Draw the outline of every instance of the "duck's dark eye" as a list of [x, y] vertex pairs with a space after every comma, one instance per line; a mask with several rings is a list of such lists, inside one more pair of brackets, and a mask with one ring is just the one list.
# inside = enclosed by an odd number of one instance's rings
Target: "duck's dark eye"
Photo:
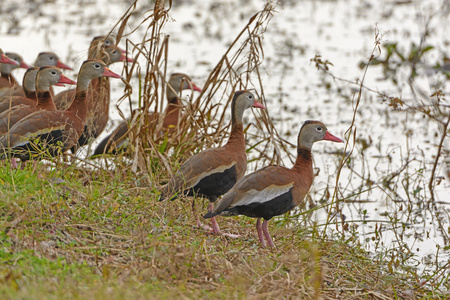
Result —
[[52, 60], [56, 59], [52, 56], [50, 56], [50, 59]]
[[317, 131], [320, 132], [324, 129], [323, 128], [319, 126], [319, 127], [316, 128]]
[[114, 52], [113, 50], [113, 54], [117, 54], [117, 50], [115, 50]]
[[253, 99], [253, 95], [251, 93], [248, 97], [249, 99]]
[[53, 75], [57, 75], [57, 72], [55, 71], [51, 71], [52, 76]]
[[94, 64], [94, 68], [99, 69], [101, 68], [101, 65], [97, 63], [98, 64]]
[[105, 42], [105, 46], [110, 46], [112, 44], [110, 40], [106, 40]]

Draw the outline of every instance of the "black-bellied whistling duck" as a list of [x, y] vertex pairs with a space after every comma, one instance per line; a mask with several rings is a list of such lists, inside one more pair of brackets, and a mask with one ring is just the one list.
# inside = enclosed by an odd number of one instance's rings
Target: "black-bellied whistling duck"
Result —
[[[111, 37], [102, 36], [98, 36], [93, 38], [89, 47], [88, 52], [88, 59], [100, 59], [108, 66], [113, 63], [123, 61], [131, 62], [134, 61], [126, 56], [126, 51], [120, 48], [115, 45], [115, 40]], [[69, 89], [58, 94], [54, 97], [54, 101], [56, 106], [58, 110], [63, 110], [67, 108], [70, 104], [75, 94], [75, 89]]]
[[50, 86], [58, 84], [76, 84], [76, 82], [64, 76], [60, 68], [49, 66], [44, 66], [39, 69], [36, 78], [36, 90], [37, 104], [31, 105], [25, 105], [23, 104], [15, 106], [8, 110], [7, 110], [0, 114], [0, 135], [6, 134], [18, 121], [27, 116], [42, 109], [52, 110], [56, 110], [50, 91]]
[[[257, 101], [251, 92], [245, 90], [243, 91], [237, 91], [234, 95], [231, 105], [232, 116], [231, 121], [231, 132], [227, 143], [222, 147], [205, 150], [196, 154], [185, 162], [177, 172], [161, 190], [160, 201], [166, 199], [174, 199], [182, 195], [206, 197], [211, 203], [209, 210], [211, 210], [214, 202], [222, 195], [229, 191], [234, 185], [245, 173], [247, 164], [245, 144], [245, 139], [243, 129], [243, 114], [246, 109], [253, 107], [266, 109], [265, 107]], [[216, 221], [212, 218], [212, 226], [213, 233], [218, 234], [220, 230]], [[197, 225], [202, 226], [197, 214]]]
[[0, 96], [8, 95], [10, 88], [12, 88], [16, 85], [18, 85], [18, 83], [12, 74], [13, 69], [22, 68], [28, 69], [30, 66], [26, 64], [23, 60], [21, 56], [15, 53], [8, 52], [4, 54], [12, 60], [16, 61], [19, 65], [7, 64], [1, 64], [0, 67], [1, 76], [0, 79]]
[[[203, 218], [212, 218], [218, 215], [227, 216], [242, 215], [257, 218], [257, 231], [261, 246], [275, 247], [268, 230], [268, 221], [275, 216], [283, 214], [291, 210], [302, 202], [309, 190], [312, 184], [314, 179], [311, 150], [313, 143], [322, 140], [326, 140], [336, 142], [343, 142], [341, 139], [334, 136], [328, 132], [326, 126], [322, 123], [318, 121], [306, 121], [303, 125], [298, 136], [297, 158], [295, 163], [291, 169], [280, 166], [268, 166], [253, 173], [245, 176], [237, 182], [235, 186], [220, 199], [214, 209], [206, 214]], [[265, 220], [261, 223], [261, 218]]]
[[48, 66], [55, 66], [61, 69], [72, 70], [73, 70], [71, 67], [62, 62], [56, 54], [52, 52], [40, 52], [36, 60], [34, 65], [37, 67]]
[[[79, 140], [72, 150], [74, 152], [80, 147], [97, 138], [104, 129], [109, 119], [110, 95], [110, 83], [108, 78], [104, 77], [94, 79], [91, 83], [88, 91], [87, 102], [87, 117], [84, 131]], [[89, 49], [89, 56], [92, 58], [102, 59], [106, 65], [116, 62], [110, 59], [117, 59], [120, 61], [129, 60], [126, 55], [122, 55], [122, 50], [114, 45], [110, 46], [105, 49], [102, 45], [103, 40], [95, 40], [95, 38]], [[66, 96], [69, 100], [72, 92], [69, 91]], [[55, 103], [58, 108], [58, 104], [55, 100]]]
[[[166, 96], [168, 103], [168, 105], [165, 111], [162, 129], [165, 133], [170, 127], [174, 127], [178, 125], [178, 121], [180, 117], [180, 108], [181, 104], [179, 98], [180, 90], [192, 89], [201, 92], [202, 90], [192, 82], [191, 78], [187, 75], [182, 73], [173, 73], [170, 77], [168, 83], [169, 86], [166, 89]], [[127, 142], [126, 136], [128, 129], [129, 120], [124, 120], [111, 134], [102, 140], [96, 148], [93, 155], [98, 155], [107, 153], [114, 154]], [[160, 114], [150, 113], [151, 118], [158, 118]]]
[[95, 78], [102, 76], [106, 76], [116, 78], [121, 78], [121, 76], [109, 70], [103, 62], [99, 60], [87, 60], [82, 65], [79, 72], [75, 99], [72, 102], [69, 108], [64, 111], [50, 110], [41, 110], [25, 117], [13, 126], [7, 134], [0, 138], [0, 146], [6, 155], [16, 157], [20, 157], [23, 161], [28, 159], [32, 156], [38, 156], [44, 154], [55, 156], [65, 151], [74, 145], [83, 131], [86, 119], [87, 110], [86, 106], [87, 92], [90, 82]]
[[23, 80], [22, 86], [25, 96], [4, 96], [0, 98], [0, 113], [1, 113], [15, 106], [23, 104], [26, 105], [33, 106], [37, 105], [36, 88], [36, 80], [37, 72], [39, 71], [39, 67], [32, 67], [28, 68], [24, 75]]
[[[51, 52], [43, 52], [39, 53], [34, 65], [35, 67], [50, 66], [55, 66], [61, 69], [73, 70], [72, 68], [61, 62], [59, 58], [55, 53]], [[25, 87], [23, 82], [22, 86], [16, 85], [12, 88], [10, 90], [4, 97], [13, 96], [18, 96], [25, 97], [29, 98], [30, 95], [26, 92], [27, 87]], [[50, 87], [50, 92], [53, 98], [54, 94], [53, 89], [54, 88]], [[6, 100], [4, 99], [0, 101], [0, 102], [4, 102]], [[6, 109], [0, 109], [0, 111], [4, 111]], [[23, 81], [25, 82], [25, 77]], [[15, 105], [11, 105], [11, 107], [13, 106]], [[9, 102], [8, 105], [9, 107]]]
[[[71, 67], [62, 62], [56, 54], [52, 52], [40, 52], [35, 62], [35, 66], [37, 67], [48, 66], [55, 66], [61, 69], [69, 70], [73, 70]], [[53, 98], [55, 96], [54, 92], [53, 87], [50, 87], [50, 93]]]

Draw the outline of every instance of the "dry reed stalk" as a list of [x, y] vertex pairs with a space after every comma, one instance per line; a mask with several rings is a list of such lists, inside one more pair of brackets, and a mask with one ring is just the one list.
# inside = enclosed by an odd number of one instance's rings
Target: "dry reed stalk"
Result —
[[[164, 35], [162, 29], [167, 21], [171, 3], [166, 9], [157, 2], [150, 14], [138, 27], [150, 21], [143, 39], [140, 44], [127, 43], [138, 56], [144, 56], [147, 63], [142, 69], [135, 62], [126, 66], [126, 81], [130, 81], [132, 72], [136, 72], [141, 79], [138, 97], [139, 114], [129, 122], [130, 153], [132, 157], [132, 172], [145, 171], [153, 174], [161, 167], [169, 177], [173, 169], [170, 160], [182, 161], [200, 149], [219, 146], [226, 141], [229, 130], [229, 108], [234, 91], [245, 89], [252, 90], [265, 104], [265, 95], [259, 68], [264, 58], [262, 37], [275, 11], [276, 3], [268, 2], [261, 11], [252, 16], [208, 76], [202, 88], [202, 93], [194, 100], [182, 101], [182, 114], [177, 127], [170, 136], [161, 134], [163, 117], [157, 118], [147, 113], [150, 111], [162, 117], [165, 102], [164, 98], [167, 79], [167, 55], [169, 47], [169, 37]], [[252, 151], [252, 160], [257, 160], [261, 166], [274, 163], [283, 164], [282, 157], [287, 156], [293, 161], [293, 156], [289, 151], [285, 142], [279, 135], [269, 116], [270, 106], [268, 110], [250, 118], [250, 123], [246, 129], [251, 140], [247, 145]], [[118, 105], [127, 98], [131, 106], [131, 85], [125, 89], [125, 95], [118, 101]], [[122, 18], [122, 26], [128, 19], [129, 11]], [[118, 113], [125, 119], [123, 112]], [[120, 33], [117, 38], [121, 38]]]

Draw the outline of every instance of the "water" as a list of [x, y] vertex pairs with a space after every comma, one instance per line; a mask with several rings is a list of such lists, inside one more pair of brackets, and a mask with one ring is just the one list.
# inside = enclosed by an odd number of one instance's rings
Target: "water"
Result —
[[[356, 143], [350, 163], [343, 168], [339, 182], [342, 213], [367, 249], [376, 253], [377, 247], [397, 248], [406, 246], [418, 255], [417, 266], [425, 270], [427, 262], [432, 261], [439, 247], [447, 246], [438, 228], [437, 217], [441, 218], [442, 227], [447, 231], [449, 226], [450, 180], [446, 178], [445, 153], [435, 173], [441, 182], [436, 188], [437, 208], [426, 202], [429, 198], [428, 184], [441, 133], [437, 122], [418, 112], [395, 111], [375, 91], [403, 99], [407, 105], [431, 104], [430, 95], [438, 88], [448, 93], [449, 88], [444, 75], [432, 67], [441, 62], [449, 45], [449, 1], [393, 1], [386, 3], [379, 1], [340, 0], [336, 1], [282, 1], [264, 34], [265, 59], [261, 69], [268, 110], [281, 134], [294, 145], [298, 131], [304, 120], [313, 119], [324, 121], [333, 134], [343, 137], [351, 122], [359, 88], [354, 82], [362, 78], [364, 70], [359, 67], [361, 62], [367, 62], [372, 53], [379, 59], [385, 59], [387, 51], [381, 46], [381, 53], [375, 48], [375, 32], [381, 37], [381, 45], [397, 41], [400, 52], [407, 55], [413, 43], [419, 46], [426, 27], [430, 31], [423, 44], [434, 46], [417, 65], [417, 76], [411, 86], [408, 82], [411, 69], [397, 58], [396, 83], [386, 78], [381, 65], [370, 66], [364, 80], [364, 85], [372, 90], [364, 89], [356, 117]], [[77, 69], [85, 58], [88, 45], [93, 36], [106, 34], [130, 5], [129, 1], [61, 1], [45, 2], [11, 1], [3, 5], [0, 23], [0, 46], [6, 51], [18, 52], [29, 62], [33, 62], [38, 52], [51, 50], [59, 54], [62, 60]], [[263, 7], [263, 1], [193, 1], [174, 1], [170, 15], [173, 19], [163, 30], [170, 35], [169, 72], [185, 72], [200, 86], [249, 18]], [[315, 203], [330, 203], [326, 190], [332, 193], [336, 182], [336, 172], [340, 157], [332, 153], [345, 150], [342, 144], [322, 142], [314, 146], [315, 166], [321, 170], [310, 194]], [[112, 81], [111, 123], [100, 139], [120, 121], [115, 101], [123, 92], [123, 83]], [[135, 28], [145, 15], [145, 9], [154, 5], [142, 0], [125, 31]], [[330, 72], [335, 78], [318, 71], [311, 59], [320, 54], [322, 60], [331, 62]], [[328, 214], [327, 210], [319, 208], [311, 219], [323, 225]], [[136, 43], [141, 41], [145, 28], [141, 28], [126, 38]], [[438, 262], [448, 262], [448, 250], [440, 251]], [[110, 69], [120, 73], [122, 66], [116, 63]], [[119, 107], [126, 114], [130, 111], [126, 102]], [[16, 71], [15, 76], [20, 79], [24, 71]], [[381, 227], [381, 235], [374, 234]]]

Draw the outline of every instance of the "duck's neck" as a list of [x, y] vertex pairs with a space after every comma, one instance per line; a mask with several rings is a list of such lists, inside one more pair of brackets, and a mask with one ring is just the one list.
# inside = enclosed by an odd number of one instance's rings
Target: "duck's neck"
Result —
[[178, 96], [175, 89], [175, 91], [173, 91], [171, 87], [167, 87], [166, 92], [166, 97], [170, 107], [170, 104], [174, 104], [176, 107], [179, 103], [179, 101]]
[[77, 79], [77, 86], [76, 88], [77, 92], [80, 91], [86, 91], [88, 89], [89, 85], [93, 79], [85, 78], [81, 76], [78, 78]]
[[243, 147], [245, 150], [245, 139], [243, 130], [243, 126], [242, 122], [238, 122], [240, 123], [232, 123], [232, 126], [230, 135], [226, 145], [229, 146], [236, 146]]
[[82, 78], [80, 78], [77, 83], [76, 93], [74, 99], [71, 104], [67, 109], [66, 111], [70, 112], [76, 115], [83, 123], [86, 119], [86, 115], [87, 111], [86, 102], [88, 89], [90, 81], [91, 80], [86, 80]]
[[177, 95], [172, 89], [168, 87], [166, 91], [166, 95], [168, 103], [168, 105], [166, 109], [165, 118], [165, 119], [169, 120], [170, 118], [170, 123], [177, 124], [178, 122], [179, 113], [180, 107], [180, 103], [179, 99]]
[[245, 141], [243, 129], [243, 122], [242, 122], [244, 110], [242, 109], [238, 109], [238, 107], [236, 107], [236, 103], [235, 98], [232, 102], [232, 106], [231, 127], [231, 132], [230, 137], [227, 143], [228, 144], [235, 144], [244, 145], [242, 146], [245, 150]]
[[312, 171], [312, 155], [311, 150], [310, 148], [302, 147], [298, 147], [297, 150], [297, 158], [295, 163], [293, 167], [293, 169], [304, 169], [306, 168], [311, 169], [311, 173]]
[[23, 85], [23, 89], [26, 97], [30, 99], [37, 100], [37, 96], [35, 88], [33, 86], [33, 89], [28, 89], [24, 86]]
[[36, 102], [38, 98], [37, 97], [36, 91], [32, 91], [24, 90], [25, 96], [29, 99], [36, 100]]
[[43, 109], [56, 109], [56, 107], [53, 101], [50, 91], [49, 90], [47, 91], [38, 91], [35, 93], [37, 96], [37, 107]]
[[101, 77], [92, 79], [89, 85], [88, 91], [87, 110], [95, 112], [100, 110], [103, 115], [103, 113], [108, 114], [109, 112], [110, 96], [110, 85], [108, 77]]

